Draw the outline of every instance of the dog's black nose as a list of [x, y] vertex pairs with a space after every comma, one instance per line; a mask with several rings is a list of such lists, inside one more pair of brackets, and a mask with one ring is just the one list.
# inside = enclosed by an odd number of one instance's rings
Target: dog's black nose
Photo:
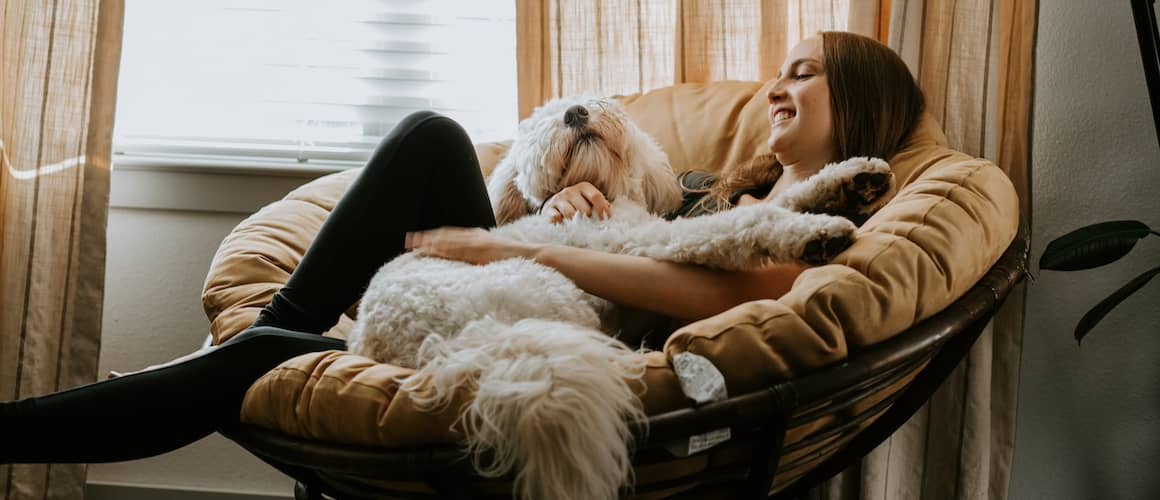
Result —
[[588, 110], [584, 106], [578, 105], [568, 108], [564, 115], [564, 123], [570, 127], [576, 127], [583, 126], [587, 121], [589, 114]]

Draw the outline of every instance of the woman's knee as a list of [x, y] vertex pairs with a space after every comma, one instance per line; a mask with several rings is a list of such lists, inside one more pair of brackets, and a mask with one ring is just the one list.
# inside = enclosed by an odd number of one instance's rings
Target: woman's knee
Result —
[[366, 165], [369, 173], [363, 174], [374, 176], [401, 168], [414, 172], [427, 172], [432, 168], [440, 170], [436, 175], [458, 176], [465, 169], [479, 169], [473, 144], [464, 128], [453, 119], [432, 111], [418, 111], [406, 116], [380, 143]]
[[451, 141], [461, 140], [466, 144], [471, 144], [468, 134], [458, 122], [446, 116], [433, 111], [423, 110], [411, 113], [398, 123], [385, 140], [384, 144], [396, 138], [401, 140], [420, 141], [434, 144], [447, 143]]

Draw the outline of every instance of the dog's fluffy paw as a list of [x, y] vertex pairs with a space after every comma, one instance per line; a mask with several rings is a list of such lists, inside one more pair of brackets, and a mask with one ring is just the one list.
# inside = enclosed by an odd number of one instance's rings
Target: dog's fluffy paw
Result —
[[811, 265], [821, 265], [827, 263], [839, 254], [848, 248], [853, 244], [853, 239], [852, 232], [848, 233], [844, 233], [833, 235], [829, 234], [820, 234], [814, 239], [806, 243], [801, 259], [804, 262]]
[[792, 228], [782, 233], [782, 237], [791, 238], [792, 243], [790, 259], [812, 265], [818, 265], [827, 263], [853, 244], [856, 227], [850, 220], [841, 217], [822, 214], [794, 214], [787, 228]]
[[868, 215], [881, 206], [880, 202], [885, 201], [885, 196], [892, 188], [893, 174], [888, 172], [859, 172], [848, 182], [843, 185], [843, 190], [848, 201], [857, 212], [862, 215]]
[[828, 165], [812, 177], [788, 190], [775, 201], [781, 206], [794, 211], [835, 215], [846, 217], [856, 220], [863, 220], [887, 202], [889, 192], [893, 191], [894, 177], [887, 163], [881, 159], [857, 157], [835, 164]]

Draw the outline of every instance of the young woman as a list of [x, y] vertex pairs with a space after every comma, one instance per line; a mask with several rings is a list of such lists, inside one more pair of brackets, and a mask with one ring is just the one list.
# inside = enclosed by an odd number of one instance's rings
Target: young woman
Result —
[[[746, 301], [781, 297], [804, 268], [796, 265], [772, 265], [756, 271], [729, 272], [571, 247], [525, 244], [484, 231], [495, 223], [472, 142], [455, 121], [423, 111], [408, 117], [386, 137], [324, 224], [292, 276], [248, 330], [213, 349], [165, 365], [49, 395], [0, 404], [0, 463], [94, 463], [136, 459], [168, 452], [207, 436], [222, 424], [236, 422], [246, 390], [262, 375], [290, 357], [310, 352], [346, 348], [342, 341], [322, 336], [359, 297], [381, 264], [408, 250], [478, 264], [514, 257], [528, 258], [557, 269], [586, 291], [611, 301], [684, 320], [707, 318]], [[871, 39], [843, 32], [825, 32], [794, 47], [768, 93], [771, 128], [769, 144], [777, 163], [743, 169], [717, 180], [705, 175], [681, 177], [689, 192], [685, 211], [708, 211], [767, 200], [833, 162], [857, 156], [892, 157], [916, 125], [923, 109], [923, 97], [905, 65], [890, 49]], [[576, 214], [609, 215], [610, 204], [591, 184], [569, 187], [549, 199], [542, 210], [558, 219]], [[376, 231], [364, 231], [367, 220], [375, 220]]]

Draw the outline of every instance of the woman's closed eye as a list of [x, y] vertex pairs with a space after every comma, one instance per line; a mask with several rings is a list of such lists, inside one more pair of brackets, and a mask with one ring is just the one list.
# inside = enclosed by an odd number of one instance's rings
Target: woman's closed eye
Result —
[[812, 73], [800, 73], [792, 76], [796, 80], [805, 80], [814, 76], [816, 75]]

